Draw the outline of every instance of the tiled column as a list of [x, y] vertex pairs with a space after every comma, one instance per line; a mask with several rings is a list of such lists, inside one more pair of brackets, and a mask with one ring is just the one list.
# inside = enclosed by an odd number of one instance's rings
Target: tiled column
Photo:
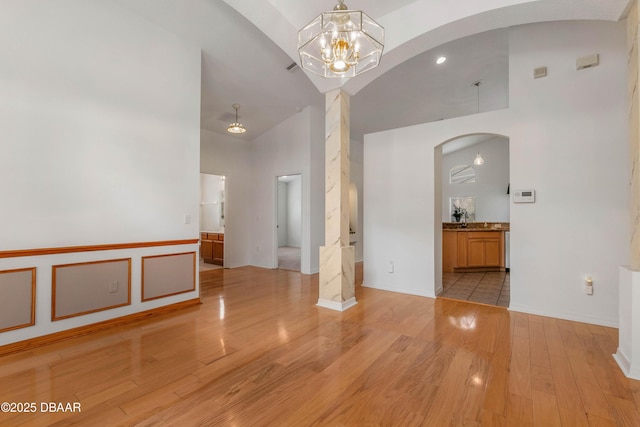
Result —
[[640, 48], [638, 37], [640, 19], [637, 1], [635, 1], [628, 15], [627, 22], [628, 69], [629, 149], [631, 178], [630, 183], [630, 219], [631, 223], [630, 254], [630, 266], [620, 266], [619, 279], [619, 346], [614, 358], [627, 377], [640, 379], [640, 168], [640, 98], [638, 93], [639, 73], [638, 53]]
[[349, 243], [349, 146], [350, 142], [349, 115], [349, 96], [338, 89], [326, 93], [325, 106], [326, 111], [325, 138], [325, 245], [320, 248], [319, 298], [317, 306], [343, 311], [356, 304], [354, 266], [355, 262], [354, 249]]

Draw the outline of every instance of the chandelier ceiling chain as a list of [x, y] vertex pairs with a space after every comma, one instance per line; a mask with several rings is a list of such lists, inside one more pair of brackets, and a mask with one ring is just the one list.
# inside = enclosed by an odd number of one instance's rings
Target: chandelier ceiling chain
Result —
[[322, 13], [298, 32], [298, 48], [300, 59], [300, 64], [303, 69], [327, 78], [335, 78], [352, 77], [376, 67], [380, 61], [384, 45], [384, 28], [362, 11], [349, 10], [343, 0], [339, 0], [332, 11]]

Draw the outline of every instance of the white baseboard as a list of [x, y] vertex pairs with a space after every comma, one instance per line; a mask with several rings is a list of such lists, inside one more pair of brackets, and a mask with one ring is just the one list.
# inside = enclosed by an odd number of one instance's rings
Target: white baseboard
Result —
[[581, 314], [571, 313], [565, 313], [545, 312], [547, 311], [533, 309], [529, 307], [510, 304], [508, 310], [513, 311], [553, 318], [573, 321], [610, 327], [617, 328], [618, 324], [617, 320], [607, 319], [597, 317], [587, 316]]
[[341, 312], [346, 310], [358, 304], [354, 296], [345, 301], [341, 302], [328, 300], [320, 298], [316, 305], [319, 307], [330, 309]]
[[[631, 369], [631, 364], [629, 360], [619, 347], [616, 353], [612, 355], [614, 359], [626, 377], [631, 377], [630, 373]], [[636, 376], [634, 379], [638, 379]]]
[[365, 284], [364, 281], [362, 285], [364, 287], [381, 290], [386, 291], [395, 292], [405, 294], [425, 297], [432, 298], [436, 298], [436, 294], [420, 289], [414, 289], [410, 288], [404, 289], [393, 289], [385, 287], [377, 286], [369, 284]]

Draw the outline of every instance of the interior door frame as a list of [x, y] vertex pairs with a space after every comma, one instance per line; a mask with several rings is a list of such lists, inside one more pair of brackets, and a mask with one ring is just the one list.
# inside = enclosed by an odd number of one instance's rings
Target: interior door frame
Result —
[[[303, 212], [303, 195], [304, 187], [303, 174], [300, 170], [296, 172], [276, 174], [274, 181], [274, 206], [273, 225], [272, 250], [273, 268], [278, 269], [279, 267], [278, 250], [279, 246], [278, 237], [278, 224], [279, 202], [279, 178], [286, 177], [297, 176], [300, 181], [300, 211]], [[306, 248], [304, 247], [302, 238], [304, 229], [303, 226], [304, 218], [302, 218], [300, 226], [300, 234], [301, 238], [300, 247], [300, 260], [301, 262], [299, 271], [302, 271], [302, 259], [306, 252]]]
[[[223, 263], [222, 267], [226, 269], [227, 261], [227, 253], [228, 245], [227, 226], [226, 228], [227, 220], [227, 214], [229, 206], [227, 201], [228, 199], [228, 183], [229, 177], [227, 174], [216, 172], [205, 172], [201, 171], [200, 174], [217, 176], [223, 178], [224, 178], [224, 201], [223, 199], [224, 207], [224, 217], [221, 219], [224, 219], [224, 234], [223, 257]], [[198, 235], [199, 237], [202, 230], [202, 226], [201, 209], [199, 209], [198, 214]], [[198, 261], [200, 258], [201, 252], [199, 246]], [[199, 201], [199, 207], [202, 202], [201, 198]], [[200, 186], [200, 191], [202, 191], [202, 186]]]

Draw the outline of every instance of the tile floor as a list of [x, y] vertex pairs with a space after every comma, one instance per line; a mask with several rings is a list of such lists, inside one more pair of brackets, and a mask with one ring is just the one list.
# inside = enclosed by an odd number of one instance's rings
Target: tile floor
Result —
[[505, 307], [509, 307], [510, 295], [510, 276], [508, 272], [483, 272], [479, 273], [443, 273], [443, 290], [442, 297], [464, 300], [481, 303]]
[[202, 258], [199, 261], [199, 271], [205, 271], [218, 269], [222, 269], [223, 267], [224, 266], [214, 265], [216, 264], [205, 263]]

